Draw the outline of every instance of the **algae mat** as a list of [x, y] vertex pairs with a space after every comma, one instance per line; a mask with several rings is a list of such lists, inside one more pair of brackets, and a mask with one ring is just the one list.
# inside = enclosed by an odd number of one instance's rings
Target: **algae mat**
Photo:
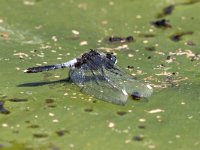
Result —
[[[199, 90], [200, 82], [199, 49], [200, 23], [199, 16], [200, 2], [193, 0], [189, 1], [185, 0], [115, 0], [111, 1], [107, 0], [96, 1], [84, 0], [59, 0], [55, 1], [49, 0], [1, 0], [0, 5], [0, 63], [1, 67], [0, 76], [0, 148], [5, 149], [81, 149], [160, 149], [164, 150], [173, 149], [200, 149], [200, 112], [199, 108], [200, 102], [200, 94]], [[110, 51], [117, 55], [119, 65], [129, 73], [152, 85], [155, 93], [147, 100], [134, 101], [130, 98], [125, 106], [121, 106], [110, 104], [81, 93], [78, 87], [68, 81], [62, 79], [68, 78], [68, 69], [59, 70], [37, 74], [24, 74], [23, 70], [30, 66], [53, 64], [67, 61], [82, 54], [92, 48], [102, 51]], [[109, 40], [111, 36], [122, 37], [133, 36], [133, 42]]]

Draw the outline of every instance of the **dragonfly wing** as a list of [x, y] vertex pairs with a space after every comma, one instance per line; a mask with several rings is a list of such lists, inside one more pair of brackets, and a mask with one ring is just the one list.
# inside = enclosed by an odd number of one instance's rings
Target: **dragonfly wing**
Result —
[[128, 96], [128, 95], [124, 90], [112, 84], [105, 79], [100, 70], [100, 68], [95, 70], [91, 70], [84, 65], [82, 65], [81, 68], [77, 69], [77, 68], [70, 71], [70, 77], [72, 81], [80, 87], [82, 92], [95, 97], [102, 100], [112, 103], [120, 105], [124, 105], [126, 103]]
[[131, 95], [134, 93], [140, 93], [138, 94], [142, 97], [150, 97], [153, 92], [153, 88], [149, 85], [143, 82], [128, 74], [124, 72], [116, 65], [114, 67], [109, 69], [107, 68], [103, 68], [105, 75], [110, 79], [112, 83], [115, 83], [119, 86], [117, 87], [121, 87], [121, 89], [125, 89], [126, 92]]

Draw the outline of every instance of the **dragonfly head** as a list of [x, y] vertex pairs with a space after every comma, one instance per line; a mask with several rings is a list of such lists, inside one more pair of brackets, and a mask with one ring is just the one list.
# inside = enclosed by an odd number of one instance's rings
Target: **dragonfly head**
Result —
[[111, 53], [107, 53], [106, 55], [106, 59], [107, 58], [113, 62], [115, 65], [117, 63], [117, 59], [116, 56], [115, 56]]

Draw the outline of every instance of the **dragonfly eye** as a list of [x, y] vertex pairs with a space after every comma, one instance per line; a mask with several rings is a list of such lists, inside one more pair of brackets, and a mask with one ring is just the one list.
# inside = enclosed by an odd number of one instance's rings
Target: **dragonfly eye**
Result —
[[106, 58], [110, 59], [115, 65], [117, 63], [117, 59], [116, 56], [112, 55], [114, 54], [108, 53], [106, 54]]

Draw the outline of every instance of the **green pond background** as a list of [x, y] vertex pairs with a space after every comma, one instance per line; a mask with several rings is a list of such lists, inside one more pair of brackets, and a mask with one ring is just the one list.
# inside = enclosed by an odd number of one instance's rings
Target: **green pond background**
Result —
[[[151, 149], [167, 150], [171, 149], [188, 150], [196, 150], [200, 148], [200, 68], [199, 55], [200, 19], [199, 15], [200, 5], [198, 0], [114, 0], [30, 0], [0, 0], [0, 100], [1, 104], [0, 123], [0, 149], [10, 150], [25, 149], [48, 149], [52, 150], [73, 149], [90, 149], [94, 150], [113, 149], [138, 149], [142, 150]], [[130, 97], [125, 106], [119, 106], [102, 101], [81, 93], [78, 87], [68, 81], [58, 81], [68, 77], [68, 69], [64, 69], [36, 74], [25, 74], [22, 70], [33, 66], [59, 63], [64, 62], [80, 55], [92, 48], [102, 51], [109, 50], [117, 54], [118, 65], [129, 73], [150, 84], [154, 89], [154, 94], [147, 100], [134, 101]], [[131, 35], [135, 38], [134, 42], [126, 43], [110, 43], [106, 40], [110, 36], [117, 36], [126, 37]], [[157, 28], [150, 23], [159, 19], [159, 17], [169, 20], [170, 27]], [[171, 5], [173, 6], [171, 14], [163, 15], [163, 9]], [[169, 37], [182, 34], [179, 41], [174, 41]], [[126, 68], [133, 65], [133, 69]]]

